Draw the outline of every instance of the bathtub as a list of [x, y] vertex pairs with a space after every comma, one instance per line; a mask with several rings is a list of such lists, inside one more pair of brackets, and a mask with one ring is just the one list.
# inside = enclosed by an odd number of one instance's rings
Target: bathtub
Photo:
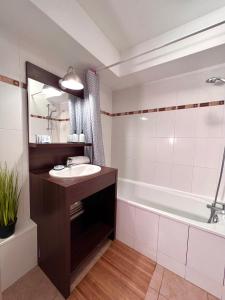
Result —
[[219, 298], [225, 300], [225, 288], [224, 284], [225, 280], [225, 222], [214, 224], [207, 223], [211, 211], [205, 206], [213, 201], [212, 199], [196, 196], [192, 194], [152, 185], [123, 178], [118, 178], [117, 213], [116, 238], [163, 266], [181, 276]]

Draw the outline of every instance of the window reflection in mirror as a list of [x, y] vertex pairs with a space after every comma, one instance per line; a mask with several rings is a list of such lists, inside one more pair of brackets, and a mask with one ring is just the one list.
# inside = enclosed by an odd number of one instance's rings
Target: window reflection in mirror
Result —
[[70, 128], [69, 107], [69, 94], [60, 90], [29, 78], [28, 81], [28, 101], [29, 123], [29, 143], [66, 143], [71, 132]]

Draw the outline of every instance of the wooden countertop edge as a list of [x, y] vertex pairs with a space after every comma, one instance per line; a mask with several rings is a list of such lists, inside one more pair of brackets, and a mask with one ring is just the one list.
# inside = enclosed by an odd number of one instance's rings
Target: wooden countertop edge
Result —
[[111, 173], [115, 173], [115, 182], [118, 170], [114, 168], [109, 167], [101, 166], [101, 171], [97, 173], [92, 175], [75, 178], [69, 178], [65, 179], [53, 177], [49, 175], [49, 171], [51, 170], [42, 170], [30, 171], [30, 174], [37, 176], [47, 181], [55, 184], [61, 187], [67, 188], [72, 187], [73, 187], [78, 184], [86, 182], [87, 183], [92, 180], [102, 176], [107, 175]]

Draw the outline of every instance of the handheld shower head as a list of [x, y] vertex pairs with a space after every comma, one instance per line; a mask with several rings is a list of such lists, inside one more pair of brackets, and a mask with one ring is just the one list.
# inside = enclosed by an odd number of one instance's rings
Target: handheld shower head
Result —
[[206, 83], [211, 83], [215, 85], [220, 85], [225, 84], [225, 78], [219, 77], [210, 77], [212, 78], [208, 78], [206, 81]]

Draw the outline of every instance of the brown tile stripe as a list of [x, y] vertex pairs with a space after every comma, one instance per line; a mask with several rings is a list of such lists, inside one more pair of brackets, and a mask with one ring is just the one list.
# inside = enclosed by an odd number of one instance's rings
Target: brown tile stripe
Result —
[[71, 119], [67, 118], [62, 119], [56, 118], [50, 118], [46, 116], [36, 115], [30, 114], [30, 116], [34, 118], [43, 119], [55, 121], [61, 121], [59, 122], [64, 121], [68, 121]]
[[114, 114], [101, 110], [101, 114], [102, 114], [112, 117], [113, 115]]
[[[111, 113], [101, 110], [101, 114], [103, 114], [112, 117], [119, 116], [132, 115], [148, 113], [155, 112], [159, 112], [175, 110], [186, 109], [197, 108], [212, 106], [224, 105], [225, 100], [218, 100], [216, 101], [204, 102], [200, 103], [190, 104], [180, 105], [176, 106], [164, 107], [149, 109], [139, 110], [126, 112], [118, 113]], [[26, 89], [27, 87], [26, 83], [13, 79], [3, 75], [0, 75], [0, 82], [2, 82]], [[60, 121], [69, 121], [69, 119], [59, 119], [51, 118], [51, 120]], [[45, 117], [34, 115], [30, 115], [33, 117], [47, 119], [47, 117]]]
[[103, 111], [101, 111], [101, 113], [112, 117], [119, 116], [133, 115], [149, 113], [155, 112], [159, 112], [168, 111], [185, 109], [198, 108], [206, 107], [211, 106], [215, 106], [224, 105], [225, 101], [225, 100], [218, 100], [216, 101], [204, 102], [200, 103], [190, 104], [174, 106], [164, 107], [149, 109], [139, 110], [126, 112], [116, 113], [110, 113]]
[[0, 82], [2, 82], [13, 85], [18, 87], [22, 87], [22, 88], [26, 89], [26, 83], [20, 82], [19, 81], [8, 77], [3, 75], [0, 75]]

